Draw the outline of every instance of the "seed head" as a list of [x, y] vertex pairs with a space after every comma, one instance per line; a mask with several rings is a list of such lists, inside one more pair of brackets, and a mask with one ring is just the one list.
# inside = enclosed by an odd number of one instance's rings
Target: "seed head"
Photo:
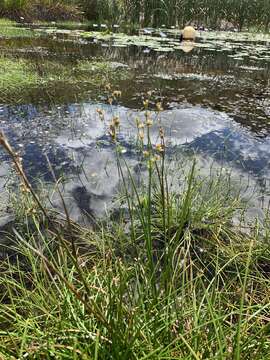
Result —
[[149, 106], [149, 100], [147, 99], [143, 101], [144, 108], [147, 109]]
[[112, 95], [117, 98], [117, 97], [121, 97], [122, 96], [122, 92], [118, 90], [115, 90]]
[[149, 151], [143, 151], [144, 158], [145, 157], [149, 157], [150, 155]]
[[117, 141], [116, 140], [116, 127], [113, 121], [112, 121], [109, 126], [109, 134], [111, 137], [113, 142]]
[[159, 112], [163, 111], [162, 104], [161, 102], [157, 102], [156, 104], [156, 108], [158, 112]]
[[139, 131], [139, 137], [142, 141], [144, 138], [144, 132], [143, 131]]
[[164, 152], [164, 145], [162, 144], [157, 144], [156, 146], [156, 150], [161, 153]]
[[153, 122], [151, 118], [149, 116], [146, 121], [146, 125], [149, 127], [151, 127], [153, 124]]
[[161, 126], [159, 130], [160, 137], [163, 141], [165, 135], [164, 133], [164, 130]]
[[102, 109], [98, 108], [96, 111], [98, 114], [100, 118], [100, 120], [102, 120], [103, 122], [104, 118], [104, 111]]
[[119, 127], [120, 123], [120, 118], [117, 116], [115, 116], [112, 120], [112, 122], [115, 127]]

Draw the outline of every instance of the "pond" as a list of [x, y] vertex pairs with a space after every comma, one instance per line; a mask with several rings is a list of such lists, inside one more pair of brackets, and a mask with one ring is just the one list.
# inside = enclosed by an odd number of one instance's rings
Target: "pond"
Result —
[[[236, 33], [201, 32], [195, 44], [180, 44], [178, 40], [179, 34], [176, 30], [144, 29], [140, 35], [109, 34], [81, 29], [75, 30], [39, 27], [31, 29], [18, 29], [14, 36], [0, 34], [0, 125], [11, 143], [22, 158], [25, 169], [32, 181], [38, 179], [49, 186], [54, 182], [45, 155], [47, 155], [57, 177], [62, 177], [65, 196], [71, 215], [75, 220], [84, 221], [85, 215], [98, 216], [111, 207], [111, 199], [117, 192], [119, 181], [114, 152], [107, 129], [113, 116], [119, 117], [121, 125], [119, 139], [123, 149], [123, 154], [134, 171], [139, 170], [136, 152], [136, 119], [144, 117], [143, 100], [149, 98], [149, 110], [155, 120], [156, 116], [156, 103], [162, 103], [162, 110], [152, 128], [152, 138], [156, 138], [160, 125], [164, 126], [168, 150], [175, 162], [181, 162], [183, 154], [196, 154], [199, 168], [205, 173], [214, 167], [228, 169], [239, 182], [250, 185], [251, 193], [256, 192], [253, 208], [267, 207], [269, 199], [270, 151], [270, 36]], [[11, 167], [8, 159], [1, 148], [0, 184], [2, 201], [1, 225], [11, 218], [6, 214], [7, 178]], [[60, 202], [56, 195], [51, 197], [52, 204], [60, 209]], [[110, 101], [110, 94], [115, 91], [117, 95]], [[105, 120], [100, 120], [101, 113]]]

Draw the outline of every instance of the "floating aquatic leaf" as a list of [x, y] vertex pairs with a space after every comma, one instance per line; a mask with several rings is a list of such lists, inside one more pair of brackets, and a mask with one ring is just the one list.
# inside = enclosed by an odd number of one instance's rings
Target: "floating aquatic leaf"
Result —
[[171, 52], [175, 49], [171, 48], [167, 47], [168, 48], [164, 47], [160, 47], [156, 48], [153, 48], [154, 51], [159, 52]]

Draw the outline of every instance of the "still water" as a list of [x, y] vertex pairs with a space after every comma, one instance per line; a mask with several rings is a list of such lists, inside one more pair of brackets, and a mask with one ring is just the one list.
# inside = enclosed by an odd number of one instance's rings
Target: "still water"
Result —
[[[144, 118], [142, 101], [145, 96], [149, 97], [153, 116], [156, 102], [162, 102], [163, 110], [151, 129], [153, 141], [157, 138], [160, 125], [164, 127], [170, 155], [196, 154], [199, 168], [206, 174], [212, 167], [223, 167], [232, 173], [234, 178], [249, 184], [256, 197], [251, 206], [257, 209], [268, 204], [270, 171], [270, 39], [254, 39], [233, 34], [202, 34], [191, 51], [181, 48], [174, 33], [158, 32], [152, 37], [163, 38], [161, 45], [156, 45], [151, 37], [149, 44], [128, 39], [100, 39], [97, 35], [82, 37], [83, 32], [43, 30], [42, 34], [34, 37], [0, 39], [0, 50], [2, 55], [15, 61], [24, 60], [32, 64], [41, 72], [45, 63], [54, 69], [53, 78], [49, 81], [21, 88], [19, 92], [3, 91], [0, 95], [0, 125], [11, 143], [21, 156], [27, 173], [33, 182], [38, 179], [50, 185], [53, 181], [45, 156], [49, 158], [57, 177], [62, 177], [65, 196], [71, 215], [76, 220], [83, 221], [86, 213], [98, 216], [111, 207], [111, 199], [118, 190], [119, 182], [114, 153], [107, 129], [112, 116], [119, 116], [121, 124], [119, 139], [123, 147], [123, 154], [135, 172], [138, 166], [136, 151], [136, 118]], [[113, 89], [122, 91], [122, 96], [110, 105], [103, 81], [102, 86], [88, 79], [80, 81], [75, 80], [74, 70], [80, 61], [108, 62], [118, 75], [109, 80]], [[2, 150], [0, 150], [1, 167], [0, 172], [0, 184], [2, 203], [2, 224], [8, 219], [5, 206], [8, 195], [5, 187], [10, 169], [9, 161]], [[65, 68], [65, 78], [57, 77], [57, 70]], [[52, 196], [51, 203], [60, 208], [59, 198]], [[104, 111], [105, 121], [100, 121], [97, 108]]]

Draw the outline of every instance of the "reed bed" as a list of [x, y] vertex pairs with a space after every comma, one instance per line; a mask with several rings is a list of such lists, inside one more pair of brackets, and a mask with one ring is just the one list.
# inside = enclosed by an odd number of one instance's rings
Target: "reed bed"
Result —
[[63, 0], [54, 1], [50, 0], [0, 0], [0, 17], [7, 17], [21, 21], [32, 21], [36, 20], [49, 21], [79, 21], [83, 19], [87, 19], [93, 21], [106, 22], [109, 24], [117, 24], [130, 23], [142, 26], [183, 26], [191, 22], [213, 28], [236, 28], [240, 30], [244, 27], [255, 27], [260, 30], [269, 31], [270, 17], [270, 5], [268, 0], [259, 0], [255, 1], [247, 0], [214, 0], [153, 0], [149, 1], [143, 0]]

